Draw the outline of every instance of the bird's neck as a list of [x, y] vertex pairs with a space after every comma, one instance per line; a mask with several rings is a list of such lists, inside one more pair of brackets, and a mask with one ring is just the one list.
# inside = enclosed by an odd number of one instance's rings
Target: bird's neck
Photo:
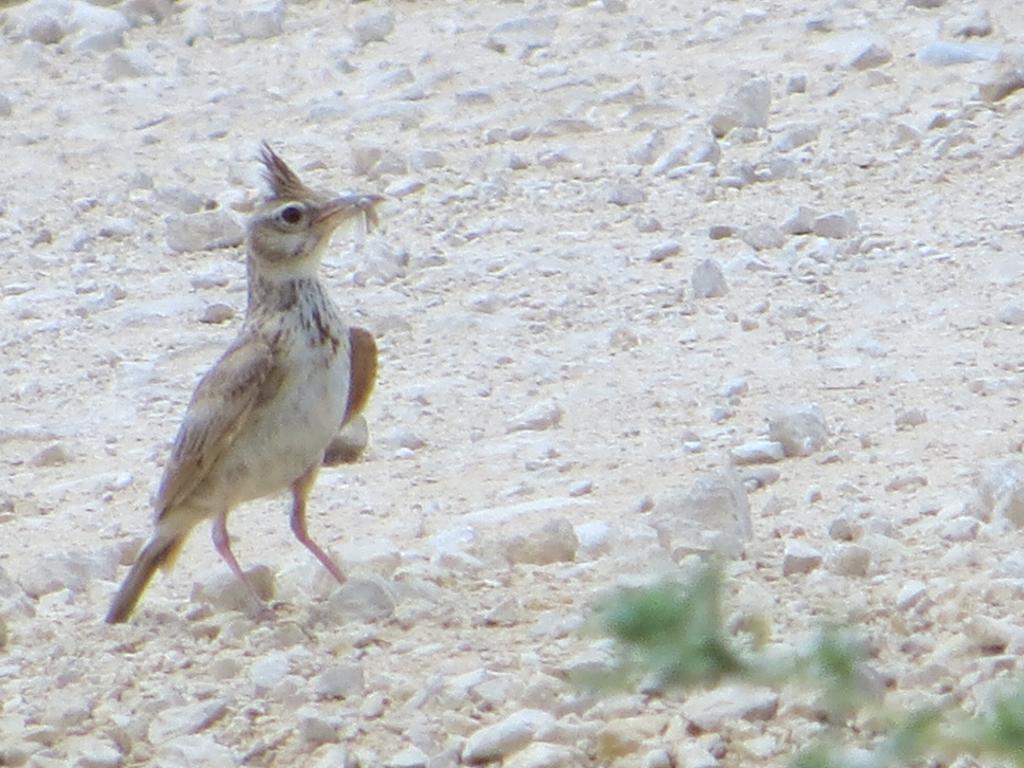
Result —
[[264, 266], [254, 269], [250, 259], [247, 284], [247, 315], [266, 310], [273, 312], [285, 312], [299, 306], [301, 296], [319, 296], [322, 292], [315, 266], [311, 269], [298, 268], [294, 263], [285, 268], [268, 268]]

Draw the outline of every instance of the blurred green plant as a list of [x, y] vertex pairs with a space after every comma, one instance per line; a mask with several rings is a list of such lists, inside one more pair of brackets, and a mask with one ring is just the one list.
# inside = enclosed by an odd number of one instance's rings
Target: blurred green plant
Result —
[[[879, 690], [872, 688], [865, 664], [868, 644], [855, 633], [839, 625], [824, 626], [805, 650], [783, 655], [761, 651], [728, 632], [722, 616], [722, 572], [716, 564], [699, 567], [687, 582], [666, 581], [650, 587], [624, 589], [598, 603], [590, 624], [594, 631], [613, 640], [617, 660], [609, 667], [590, 670], [576, 679], [576, 683], [605, 690], [640, 686], [649, 691], [719, 685], [725, 678], [754, 685], [781, 686], [795, 681], [819, 692], [830, 726], [822, 741], [796, 754], [790, 763], [793, 768], [891, 768], [920, 764], [926, 757], [950, 759], [958, 755], [1002, 759], [1024, 768], [1024, 681], [1011, 682], [990, 699], [989, 705], [973, 717], [958, 709], [943, 710], [928, 708], [906, 712], [886, 711]], [[853, 751], [841, 747], [842, 729], [858, 712], [870, 709], [885, 726], [870, 748]]]

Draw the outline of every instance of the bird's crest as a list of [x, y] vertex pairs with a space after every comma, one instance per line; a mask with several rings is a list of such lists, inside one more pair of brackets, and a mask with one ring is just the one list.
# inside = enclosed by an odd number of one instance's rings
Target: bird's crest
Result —
[[263, 176], [271, 188], [271, 198], [292, 199], [302, 200], [315, 197], [315, 193], [304, 184], [295, 173], [271, 148], [268, 143], [262, 142], [260, 158], [264, 165]]

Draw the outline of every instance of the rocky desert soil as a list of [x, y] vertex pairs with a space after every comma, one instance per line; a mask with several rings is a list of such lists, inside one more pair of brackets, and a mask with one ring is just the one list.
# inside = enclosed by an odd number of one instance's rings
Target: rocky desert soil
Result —
[[[124, 766], [641, 766], [645, 768], [779, 765], [822, 732], [820, 707], [800, 688], [594, 695], [568, 679], [613, 657], [607, 640], [584, 631], [595, 600], [617, 588], [680, 575], [711, 553], [726, 557], [729, 626], [763, 618], [769, 647], [798, 648], [824, 620], [852, 621], [867, 636], [879, 686], [896, 706], [940, 703], [977, 711], [995, 686], [1014, 676], [1024, 643], [1024, 476], [1019, 415], [1024, 384], [1021, 171], [1024, 139], [1024, 15], [1012, 0], [734, 2], [623, 0], [523, 2], [215, 2], [32, 0], [0, 11], [0, 765], [96, 768]], [[311, 497], [310, 528], [352, 575], [340, 588], [290, 535], [284, 497], [244, 505], [229, 520], [238, 559], [276, 583], [276, 622], [251, 619], [202, 527], [195, 532], [174, 571], [155, 580], [131, 624], [112, 627], [101, 622], [112, 593], [150, 528], [149, 500], [194, 384], [235, 334], [245, 303], [242, 227], [262, 191], [256, 155], [264, 139], [317, 187], [385, 193], [380, 231], [339, 233], [322, 270], [339, 305], [380, 341], [381, 376], [367, 415], [371, 443], [358, 463], [324, 471]], [[875, 732], [856, 722], [853, 747], [870, 748]]]

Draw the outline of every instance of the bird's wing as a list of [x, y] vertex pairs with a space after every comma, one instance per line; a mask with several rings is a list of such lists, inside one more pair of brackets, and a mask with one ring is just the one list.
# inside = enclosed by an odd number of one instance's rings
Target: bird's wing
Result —
[[348, 423], [352, 417], [361, 412], [365, 406], [373, 389], [377, 371], [377, 347], [373, 336], [368, 330], [353, 326], [349, 332], [351, 356], [350, 383], [346, 408], [342, 422], [342, 426]]
[[275, 364], [273, 352], [267, 343], [253, 334], [242, 334], [228, 349], [199, 383], [188, 407], [162, 478], [155, 505], [158, 519], [167, 511], [183, 501], [205, 478], [244, 426], [255, 404], [270, 399], [282, 383], [283, 373]]

